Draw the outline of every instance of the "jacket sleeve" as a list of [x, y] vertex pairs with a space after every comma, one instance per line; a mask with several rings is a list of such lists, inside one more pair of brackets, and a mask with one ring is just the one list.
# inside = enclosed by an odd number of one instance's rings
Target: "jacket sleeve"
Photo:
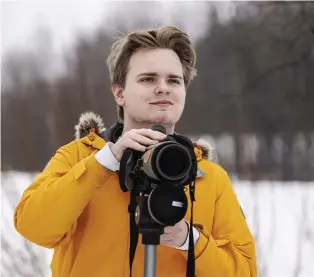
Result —
[[[93, 154], [79, 161], [78, 160], [77, 142], [61, 147], [47, 165], [43, 171], [37, 175], [34, 181], [24, 192], [21, 199], [16, 208], [14, 214], [14, 224], [17, 231], [27, 239], [41, 246], [49, 248], [54, 248], [60, 243], [64, 243], [68, 241], [75, 230], [77, 219], [83, 211], [84, 207], [88, 204], [93, 192], [99, 187], [103, 185], [109, 179], [113, 172], [105, 168], [98, 163]], [[71, 165], [69, 161], [77, 162]]]
[[216, 201], [213, 226], [212, 230], [207, 230], [201, 225], [195, 225], [200, 233], [200, 237], [195, 246], [196, 269], [195, 273], [197, 277], [257, 277], [257, 270], [255, 248], [255, 244], [243, 213], [232, 187], [227, 173], [222, 168], [217, 177], [217, 181], [223, 183], [223, 190]]

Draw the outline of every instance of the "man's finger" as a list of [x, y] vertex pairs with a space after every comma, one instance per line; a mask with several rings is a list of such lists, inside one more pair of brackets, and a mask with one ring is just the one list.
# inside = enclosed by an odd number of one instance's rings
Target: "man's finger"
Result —
[[132, 139], [140, 144], [145, 145], [152, 145], [158, 143], [158, 141], [157, 140], [153, 140], [149, 138], [139, 134], [135, 133], [136, 134], [132, 134]]
[[167, 234], [175, 232], [174, 231], [174, 227], [172, 226], [168, 226], [164, 228], [164, 234]]
[[173, 241], [162, 241], [161, 244], [165, 246], [174, 247], [173, 243], [171, 242]]
[[173, 240], [173, 236], [169, 234], [164, 234], [160, 236], [160, 240], [163, 241], [169, 241]]
[[158, 131], [156, 131], [149, 129], [136, 129], [136, 133], [150, 138], [154, 140], [160, 140], [165, 139], [167, 135], [162, 133]]

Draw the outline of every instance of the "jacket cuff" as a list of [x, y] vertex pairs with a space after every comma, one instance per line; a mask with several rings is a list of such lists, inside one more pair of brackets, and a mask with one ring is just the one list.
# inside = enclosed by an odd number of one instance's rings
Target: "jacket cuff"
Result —
[[110, 149], [109, 145], [113, 143], [109, 142], [107, 142], [105, 146], [99, 151], [95, 154], [95, 157], [98, 162], [104, 167], [114, 172], [119, 170], [120, 164], [120, 163], [113, 154]]
[[[177, 249], [187, 251], [189, 248], [189, 242], [190, 234], [188, 233], [185, 243], [180, 247], [176, 247]], [[194, 245], [196, 244], [199, 239], [200, 235], [199, 231], [193, 226], [192, 228], [193, 232]], [[184, 220], [187, 225], [188, 229], [189, 232], [190, 229], [190, 223], [188, 221]]]

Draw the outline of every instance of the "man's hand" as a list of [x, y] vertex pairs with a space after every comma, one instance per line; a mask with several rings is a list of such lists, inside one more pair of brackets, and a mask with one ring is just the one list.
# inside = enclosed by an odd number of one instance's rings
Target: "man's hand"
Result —
[[160, 244], [167, 246], [176, 247], [181, 247], [185, 242], [188, 236], [189, 230], [188, 231], [188, 226], [184, 219], [179, 222], [173, 226], [168, 226], [164, 228], [164, 232], [165, 233], [160, 236]]
[[160, 141], [165, 139], [167, 135], [160, 132], [149, 129], [133, 129], [123, 134], [119, 140], [114, 144], [110, 146], [110, 149], [112, 153], [116, 158], [119, 162], [120, 161], [123, 154], [126, 149], [128, 148], [143, 152], [145, 151], [147, 146], [156, 144]]

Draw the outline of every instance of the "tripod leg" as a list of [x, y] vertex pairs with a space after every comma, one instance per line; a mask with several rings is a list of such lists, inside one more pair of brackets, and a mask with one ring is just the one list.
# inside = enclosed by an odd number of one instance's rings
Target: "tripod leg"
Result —
[[155, 277], [156, 275], [156, 245], [145, 245], [144, 260], [144, 277]]

